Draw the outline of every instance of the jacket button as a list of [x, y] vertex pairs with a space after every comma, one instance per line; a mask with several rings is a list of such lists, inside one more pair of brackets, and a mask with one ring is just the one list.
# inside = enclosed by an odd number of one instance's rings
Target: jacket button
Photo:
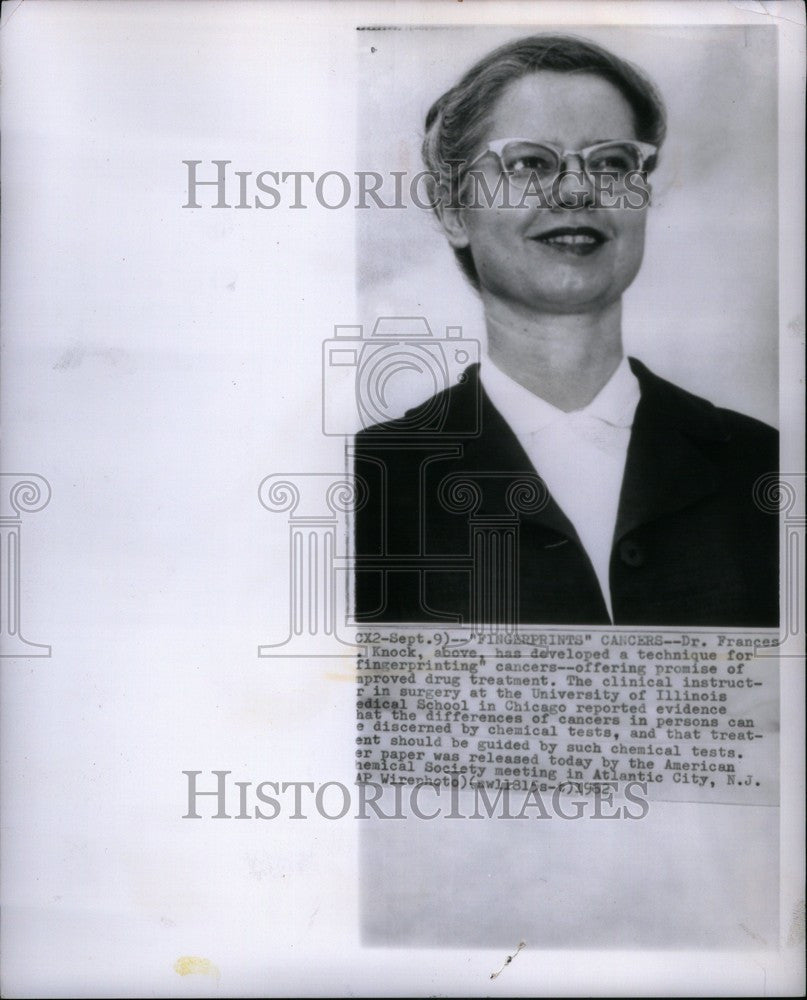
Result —
[[619, 549], [620, 560], [629, 567], [639, 567], [645, 562], [645, 555], [641, 546], [635, 541], [631, 539], [627, 539], [621, 542]]

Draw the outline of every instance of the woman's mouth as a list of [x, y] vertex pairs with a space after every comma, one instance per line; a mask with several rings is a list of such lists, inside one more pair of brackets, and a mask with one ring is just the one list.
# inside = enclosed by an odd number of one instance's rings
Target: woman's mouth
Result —
[[605, 234], [598, 230], [591, 227], [557, 227], [532, 237], [532, 240], [547, 246], [559, 252], [580, 256], [591, 254], [607, 241]]

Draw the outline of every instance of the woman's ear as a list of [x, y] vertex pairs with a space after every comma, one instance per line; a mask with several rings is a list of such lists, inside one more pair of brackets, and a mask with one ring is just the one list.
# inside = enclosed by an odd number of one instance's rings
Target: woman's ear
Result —
[[442, 227], [451, 246], [455, 249], [461, 249], [467, 247], [470, 242], [464, 220], [464, 210], [461, 206], [451, 203], [447, 199], [435, 205], [435, 211]]

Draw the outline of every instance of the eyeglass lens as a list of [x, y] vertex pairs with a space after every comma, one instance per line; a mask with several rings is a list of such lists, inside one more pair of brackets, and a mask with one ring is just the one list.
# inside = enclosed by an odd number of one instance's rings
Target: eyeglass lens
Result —
[[[562, 160], [556, 150], [538, 143], [514, 142], [505, 146], [501, 154], [501, 160], [504, 168], [514, 181], [527, 184], [531, 178], [542, 183], [554, 180], [563, 167]], [[632, 145], [619, 143], [598, 147], [586, 156], [584, 166], [588, 173], [602, 173], [619, 180], [642, 165], [640, 152]], [[570, 166], [566, 169], [577, 169]]]

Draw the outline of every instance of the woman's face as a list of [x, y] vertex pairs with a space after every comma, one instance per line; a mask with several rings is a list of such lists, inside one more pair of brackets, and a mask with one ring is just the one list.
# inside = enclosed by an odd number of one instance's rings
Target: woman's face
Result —
[[[569, 208], [541, 205], [539, 197], [517, 193], [509, 198], [514, 208], [503, 205], [501, 196], [492, 205], [454, 210], [444, 215], [443, 223], [452, 246], [471, 248], [484, 299], [491, 296], [523, 309], [546, 313], [593, 312], [616, 302], [635, 277], [642, 262], [647, 208], [607, 207], [607, 197], [600, 207]], [[578, 150], [608, 139], [636, 139], [631, 106], [611, 83], [591, 73], [572, 74], [540, 71], [512, 82], [495, 104], [486, 141], [508, 138], [525, 138], [553, 143], [565, 150]], [[474, 168], [485, 172], [491, 191], [501, 175], [498, 157], [488, 153]], [[584, 183], [571, 179], [567, 203], [574, 205]], [[589, 230], [588, 234], [569, 234], [569, 228]], [[580, 170], [579, 162], [571, 159], [568, 170]]]

